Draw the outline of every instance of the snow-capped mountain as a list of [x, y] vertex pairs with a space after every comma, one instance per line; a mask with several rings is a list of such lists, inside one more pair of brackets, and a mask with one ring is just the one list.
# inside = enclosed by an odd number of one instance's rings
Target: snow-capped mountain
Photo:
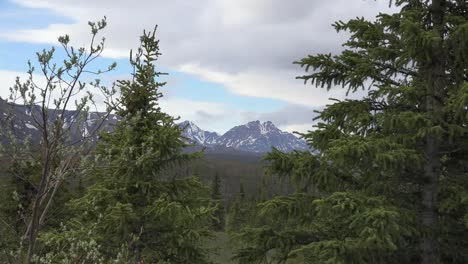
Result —
[[233, 147], [244, 151], [259, 152], [268, 152], [273, 147], [285, 152], [289, 152], [295, 150], [306, 150], [308, 147], [305, 141], [298, 138], [292, 134], [287, 132], [284, 132], [279, 129], [270, 121], [262, 123], [259, 121], [253, 121], [243, 125], [234, 127], [228, 131], [216, 141], [219, 145], [223, 145], [227, 147]]
[[[19, 139], [24, 139], [27, 137], [34, 143], [39, 143], [41, 136], [41, 132], [39, 128], [42, 124], [41, 110], [39, 106], [33, 106], [33, 107], [21, 105], [9, 104], [4, 100], [0, 98], [0, 126], [12, 126], [14, 135]], [[70, 133], [68, 134], [73, 142], [86, 138], [95, 143], [98, 139], [98, 131], [106, 130], [110, 131], [120, 119], [118, 116], [112, 114], [106, 117], [105, 113], [93, 112], [89, 112], [86, 116], [82, 115], [75, 111], [71, 110], [64, 110], [64, 122], [61, 126]], [[57, 110], [49, 110], [48, 115], [48, 126], [50, 127], [55, 119], [62, 112]], [[6, 138], [0, 137], [0, 142], [6, 141]], [[11, 116], [15, 117], [10, 121], [8, 120]]]
[[188, 139], [189, 139], [190, 143], [194, 143], [200, 145], [211, 145], [216, 144], [216, 143], [220, 136], [215, 132], [213, 132], [205, 131], [201, 129], [191, 121], [185, 121], [181, 123], [178, 125], [184, 129], [182, 135]]
[[185, 121], [180, 124], [184, 129], [183, 135], [191, 142], [206, 147], [224, 147], [242, 151], [251, 152], [262, 153], [270, 151], [274, 147], [282, 151], [287, 152], [295, 150], [308, 150], [309, 148], [304, 140], [302, 140], [290, 133], [281, 131], [270, 121], [262, 123], [259, 121], [253, 121], [246, 124], [234, 127], [221, 136], [214, 132], [205, 131], [201, 129], [193, 123], [189, 121]]
[[[182, 137], [190, 143], [196, 146], [202, 146], [207, 148], [213, 152], [224, 152], [235, 151], [255, 153], [264, 153], [269, 151], [274, 147], [282, 151], [287, 152], [294, 150], [310, 150], [305, 141], [298, 138], [290, 133], [281, 131], [270, 121], [262, 123], [259, 121], [253, 121], [246, 124], [234, 127], [228, 131], [223, 135], [201, 129], [191, 121], [184, 121], [178, 125], [183, 129]], [[99, 137], [97, 131], [102, 130], [110, 131], [120, 119], [117, 115], [110, 115], [103, 121], [104, 113], [90, 112], [86, 117], [80, 116], [74, 111], [66, 111], [65, 113], [64, 127], [70, 134], [72, 140], [74, 141], [89, 137], [92, 142], [96, 142]], [[31, 137], [32, 142], [39, 142], [40, 138], [40, 131], [33, 119], [40, 116], [40, 111], [39, 107], [28, 107], [20, 105], [7, 106], [7, 103], [0, 98], [0, 125], [6, 125], [9, 110], [14, 112], [15, 120], [8, 125], [14, 125], [15, 135], [20, 139], [24, 139], [27, 137]], [[50, 123], [58, 113], [52, 109], [49, 113]], [[4, 138], [0, 138], [0, 142], [6, 142]]]

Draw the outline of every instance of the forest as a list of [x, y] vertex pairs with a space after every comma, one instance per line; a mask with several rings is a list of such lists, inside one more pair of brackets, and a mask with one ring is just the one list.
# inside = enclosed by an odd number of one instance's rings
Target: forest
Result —
[[[56, 46], [39, 52], [29, 64], [28, 78], [17, 78], [8, 98], [0, 103], [0, 263], [158, 263], [256, 263], [261, 264], [322, 263], [326, 264], [383, 263], [468, 264], [468, 2], [464, 0], [394, 0], [395, 13], [381, 13], [372, 20], [361, 18], [335, 22], [329, 29], [347, 37], [340, 54], [309, 54], [293, 63], [304, 72], [297, 80], [325, 93], [340, 85], [349, 95], [365, 91], [365, 96], [333, 101], [317, 113], [315, 126], [306, 133], [297, 133], [313, 150], [283, 152], [274, 148], [263, 156], [238, 157], [206, 152], [202, 149], [187, 151], [191, 146], [183, 137], [178, 117], [166, 113], [159, 103], [164, 84], [158, 63], [160, 52], [158, 28], [143, 31], [137, 48], [129, 52], [129, 60], [132, 67], [131, 78], [118, 80], [109, 88], [100, 79], [117, 66], [114, 62], [99, 70], [94, 65], [106, 47], [102, 31], [107, 25], [106, 18], [90, 23], [89, 45], [80, 47], [71, 46], [72, 35], [59, 36], [59, 47], [66, 55], [64, 59], [56, 55]], [[17, 108], [23, 107], [33, 122], [35, 134], [19, 129], [21, 120]], [[97, 104], [106, 105], [106, 110], [92, 117], [96, 130], [83, 132], [82, 127]], [[107, 122], [111, 114], [121, 118], [116, 124]], [[45, 78], [45, 84], [35, 81], [37, 73]], [[93, 75], [93, 82], [82, 79], [85, 74]]]

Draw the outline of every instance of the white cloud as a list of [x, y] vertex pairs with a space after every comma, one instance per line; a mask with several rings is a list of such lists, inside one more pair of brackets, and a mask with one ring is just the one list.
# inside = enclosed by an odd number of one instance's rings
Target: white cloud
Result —
[[20, 4], [26, 7], [33, 8], [48, 8], [52, 9], [54, 6], [49, 1], [45, 0], [13, 0], [13, 2], [15, 2], [18, 4]]
[[[232, 122], [239, 123], [243, 122], [242, 115], [240, 110], [231, 108], [226, 105], [221, 103], [189, 100], [169, 96], [161, 98], [160, 105], [162, 110], [173, 116], [179, 117], [183, 120], [191, 120], [201, 127], [210, 130], [215, 131], [219, 133], [223, 133], [232, 127]], [[0, 90], [0, 97], [3, 99], [7, 99], [11, 93], [9, 88], [14, 86], [17, 76], [19, 77], [21, 82], [26, 81], [29, 77], [27, 73], [14, 71], [0, 70], [0, 83], [2, 83], [2, 87]], [[94, 92], [98, 110], [102, 111], [105, 107], [105, 106], [100, 95]], [[33, 77], [38, 86], [44, 87], [46, 83], [44, 78], [36, 73]], [[55, 93], [51, 98], [57, 98], [59, 94]], [[80, 97], [80, 93], [74, 97], [76, 99]]]
[[[2, 85], [0, 89], [0, 97], [3, 99], [9, 99], [11, 93], [10, 88], [15, 87], [16, 79], [18, 76], [21, 84], [26, 82], [29, 78], [29, 74], [22, 72], [11, 71], [5, 70], [0, 70], [0, 82]], [[92, 91], [96, 105], [91, 107], [94, 110], [103, 111], [105, 108], [104, 98], [102, 94], [98, 92], [91, 90], [93, 87], [89, 86], [82, 91], [73, 95], [70, 102], [68, 109], [75, 109], [74, 101], [77, 100], [78, 101], [86, 95], [86, 91]], [[44, 76], [34, 73], [33, 76], [33, 80], [36, 86], [40, 88], [46, 87], [47, 82]], [[52, 107], [53, 100], [61, 97], [60, 91], [57, 87], [52, 93], [50, 97], [50, 107]], [[23, 103], [22, 99], [19, 94], [15, 96], [15, 102], [20, 104]], [[34, 92], [36, 96], [36, 101], [41, 99], [40, 92], [37, 88]]]
[[286, 101], [292, 104], [298, 104], [310, 106], [320, 106], [329, 102], [329, 98], [343, 99], [346, 95], [346, 90], [341, 88], [334, 88], [327, 92], [325, 88], [319, 88], [309, 85], [304, 85], [303, 81], [294, 78], [302, 73], [290, 70], [284, 70], [274, 74], [270, 72], [257, 69], [246, 70], [238, 73], [232, 73], [218, 72], [203, 68], [198, 65], [188, 64], [180, 67], [179, 70], [183, 72], [195, 75], [200, 78], [207, 81], [223, 84], [226, 89], [235, 94], [246, 96], [265, 98], [269, 98]]
[[278, 126], [281, 130], [291, 132], [307, 133], [309, 131], [313, 130], [314, 128], [312, 124], [296, 124], [294, 125]]
[[[303, 70], [291, 63], [309, 54], [339, 52], [346, 35], [338, 35], [331, 26], [335, 20], [345, 20], [359, 16], [372, 18], [380, 11], [388, 12], [388, 1], [360, 0], [254, 0], [213, 0], [197, 1], [175, 0], [170, 1], [156, 0], [79, 0], [13, 0], [18, 4], [32, 8], [44, 8], [62, 16], [68, 17], [75, 23], [69, 24], [55, 24], [39, 29], [25, 28], [21, 30], [1, 32], [0, 38], [16, 41], [42, 43], [56, 43], [58, 35], [69, 33], [73, 44], [81, 46], [87, 43], [90, 37], [87, 22], [107, 16], [109, 24], [103, 33], [107, 38], [106, 52], [102, 55], [113, 58], [127, 58], [129, 50], [137, 46], [139, 36], [143, 29], [152, 29], [155, 24], [159, 25], [158, 32], [161, 43], [161, 66], [172, 71], [180, 70], [206, 80], [222, 84], [231, 92], [238, 95], [278, 99], [293, 105], [316, 107], [327, 103], [329, 97], [343, 98], [345, 91], [341, 89], [334, 89], [328, 93], [323, 89], [305, 85], [294, 77], [303, 74]], [[167, 98], [168, 102], [164, 103], [171, 113], [180, 115], [185, 119], [198, 119], [200, 126], [221, 130], [226, 127], [229, 118], [231, 126], [242, 119], [240, 110], [228, 109], [222, 105], [203, 102], [190, 102], [175, 98]], [[288, 130], [305, 124], [282, 124]], [[231, 110], [237, 114], [228, 115]]]
[[160, 25], [159, 33], [165, 66], [175, 68], [185, 64], [199, 64], [203, 67], [231, 73], [243, 71], [252, 68], [270, 69], [277, 68], [298, 68], [290, 63], [310, 53], [323, 52], [331, 52], [339, 50], [343, 38], [336, 34], [330, 24], [339, 19], [344, 20], [358, 16], [372, 17], [382, 10], [388, 10], [388, 1], [358, 0], [292, 0], [288, 1], [278, 0], [215, 0], [195, 1], [175, 0], [171, 1], [153, 0], [137, 0], [133, 1], [121, 0], [14, 0], [19, 4], [29, 7], [46, 8], [58, 14], [71, 18], [75, 23], [49, 26], [42, 29], [26, 29], [1, 33], [3, 38], [42, 43], [55, 43], [58, 35], [68, 33], [79, 43], [85, 43], [89, 39], [87, 21], [99, 19], [106, 15], [110, 24], [104, 32], [108, 40], [108, 47], [114, 51], [108, 55], [122, 54], [127, 55], [129, 49], [134, 48], [143, 29], [152, 29], [156, 23]]
[[[4, 99], [8, 98], [10, 95], [10, 89], [14, 86], [16, 82], [16, 78], [19, 77], [21, 81], [22, 80], [27, 80], [28, 76], [29, 77], [27, 73], [23, 72], [10, 71], [6, 70], [0, 70], [0, 82], [2, 85], [0, 89], [0, 97]], [[42, 85], [46, 82], [38, 76], [35, 76], [36, 82], [37, 80], [38, 85]]]
[[324, 90], [315, 90], [308, 87], [301, 87], [301, 82], [293, 79], [304, 72], [296, 65], [292, 65], [293, 61], [310, 54], [322, 52], [336, 52], [345, 38], [337, 34], [331, 26], [334, 21], [359, 16], [373, 17], [379, 11], [388, 9], [388, 1], [358, 0], [333, 0], [329, 1], [297, 0], [286, 1], [278, 0], [222, 0], [190, 1], [177, 0], [171, 1], [142, 0], [136, 1], [112, 0], [37, 0], [14, 0], [19, 4], [29, 7], [47, 8], [61, 15], [72, 18], [76, 22], [72, 24], [54, 24], [42, 29], [26, 29], [0, 33], [0, 37], [11, 40], [28, 42], [55, 43], [59, 35], [70, 33], [73, 44], [82, 45], [88, 42], [89, 36], [87, 21], [99, 19], [107, 14], [109, 25], [103, 33], [108, 39], [104, 56], [115, 58], [127, 57], [129, 50], [138, 44], [138, 37], [143, 29], [151, 29], [158, 23], [163, 55], [160, 62], [163, 67], [172, 70], [181, 70], [224, 84], [231, 92], [242, 95], [282, 99], [292, 103], [319, 105], [326, 103], [328, 96]]
[[212, 102], [198, 101], [176, 98], [165, 98], [163, 97], [160, 102], [161, 109], [165, 112], [173, 116], [180, 117], [180, 121], [189, 120], [195, 123], [203, 129], [217, 132], [221, 134], [223, 133], [232, 127], [232, 122], [241, 122], [241, 114], [239, 110], [233, 109], [224, 104]]

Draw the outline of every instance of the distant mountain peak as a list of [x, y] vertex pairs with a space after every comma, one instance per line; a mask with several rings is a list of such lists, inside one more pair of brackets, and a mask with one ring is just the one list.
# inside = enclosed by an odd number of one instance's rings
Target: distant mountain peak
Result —
[[285, 133], [282, 131], [273, 124], [273, 122], [269, 121], [263, 122], [263, 123], [258, 120], [254, 121], [251, 121], [244, 126], [248, 126], [246, 127], [256, 129], [261, 132], [259, 133], [263, 135], [270, 133], [276, 132], [280, 132]]
[[217, 139], [220, 137], [216, 132], [213, 132], [205, 131], [200, 128], [194, 123], [191, 121], [186, 120], [182, 122], [178, 125], [183, 128], [183, 132], [182, 135], [190, 141], [189, 143], [192, 143], [202, 145], [208, 145], [215, 144]]
[[[243, 125], [235, 126], [222, 135], [215, 132], [206, 131], [199, 127], [192, 121], [186, 120], [178, 124], [183, 130], [182, 135], [188, 142], [197, 146], [202, 146], [212, 150], [229, 152], [235, 150], [235, 151], [255, 153], [264, 153], [270, 151], [274, 147], [282, 151], [287, 152], [295, 150], [310, 150], [306, 142], [290, 133], [282, 131], [278, 128], [270, 121], [262, 122], [258, 120], [252, 121]], [[66, 111], [65, 122], [69, 129], [73, 138], [80, 139], [89, 136], [91, 132], [97, 129], [97, 121], [101, 118], [103, 113], [90, 112], [84, 121], [78, 124], [75, 111]], [[38, 128], [33, 125], [31, 114], [41, 110], [18, 105], [14, 105], [14, 111], [17, 118], [14, 128], [17, 128], [21, 138], [29, 134], [33, 135], [33, 142], [39, 142], [40, 137]], [[104, 122], [101, 127], [104, 131], [111, 131], [120, 118], [115, 115], [110, 115]], [[0, 116], [6, 115], [6, 102], [0, 99]], [[99, 139], [97, 132], [91, 139], [93, 142]], [[0, 138], [0, 143], [5, 139]]]
[[261, 122], [258, 120], [242, 125], [236, 126], [231, 129], [221, 136], [213, 132], [205, 131], [201, 129], [192, 122], [186, 120], [179, 125], [184, 128], [183, 135], [193, 143], [207, 147], [218, 147], [231, 148], [243, 151], [262, 153], [270, 151], [274, 147], [282, 151], [289, 152], [295, 150], [308, 150], [309, 148], [304, 140], [298, 138], [290, 133], [282, 131], [274, 125], [271, 121]]

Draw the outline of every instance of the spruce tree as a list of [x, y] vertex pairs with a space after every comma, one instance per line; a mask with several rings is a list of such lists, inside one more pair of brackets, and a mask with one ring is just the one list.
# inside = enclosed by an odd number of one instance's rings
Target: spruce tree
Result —
[[[75, 211], [75, 217], [66, 223], [65, 230], [60, 230], [43, 238], [47, 241], [54, 241], [63, 248], [61, 235], [65, 232], [79, 240], [87, 241], [97, 246], [97, 251], [104, 261], [108, 261], [119, 258], [124, 254], [130, 263], [208, 263], [202, 243], [209, 234], [209, 229], [214, 209], [209, 198], [209, 190], [195, 177], [179, 179], [165, 176], [165, 170], [192, 159], [196, 154], [187, 154], [182, 151], [186, 144], [182, 141], [181, 129], [175, 122], [175, 118], [163, 112], [157, 102], [163, 96], [159, 90], [165, 83], [156, 81], [162, 74], [154, 68], [159, 55], [159, 40], [156, 39], [155, 32], [145, 32], [141, 38], [141, 46], [134, 56], [130, 54], [130, 62], [134, 68], [133, 79], [118, 82], [121, 93], [117, 110], [122, 119], [116, 126], [113, 132], [103, 134], [95, 150], [96, 160], [90, 164], [88, 174], [94, 183], [88, 188], [84, 196], [71, 202], [70, 206]], [[63, 260], [63, 256], [59, 254], [55, 261]], [[54, 248], [54, 243], [49, 243], [50, 251]], [[74, 249], [72, 245], [67, 245], [69, 250]]]
[[237, 232], [247, 225], [252, 220], [251, 217], [253, 210], [251, 201], [247, 200], [246, 197], [243, 185], [241, 182], [239, 186], [239, 191], [238, 193], [229, 207], [226, 223], [226, 228], [228, 232], [233, 233]]
[[215, 231], [223, 231], [225, 222], [224, 217], [225, 213], [224, 208], [224, 202], [223, 197], [221, 193], [221, 180], [218, 173], [217, 172], [213, 178], [213, 180], [211, 186], [211, 198], [216, 204], [217, 208], [215, 212], [215, 218], [213, 222], [213, 227]]
[[[435, 0], [430, 1], [410, 0], [396, 0], [399, 12], [392, 14], [379, 14], [373, 22], [358, 17], [347, 22], [339, 21], [333, 25], [337, 31], [346, 31], [351, 35], [340, 55], [322, 54], [308, 56], [296, 63], [304, 67], [307, 74], [298, 78], [328, 90], [340, 85], [352, 93], [360, 89], [368, 89], [368, 94], [361, 99], [335, 100], [319, 113], [318, 122], [314, 130], [303, 135], [315, 152], [294, 152], [288, 154], [275, 150], [267, 155], [269, 173], [291, 178], [298, 190], [294, 195], [279, 197], [261, 204], [259, 215], [269, 221], [268, 225], [246, 229], [242, 234], [245, 247], [236, 255], [242, 263], [284, 263], [288, 261], [303, 263], [468, 263], [468, 230], [466, 225], [468, 202], [467, 162], [468, 148], [468, 5], [467, 1]], [[317, 195], [311, 195], [314, 188], [318, 190]]]

